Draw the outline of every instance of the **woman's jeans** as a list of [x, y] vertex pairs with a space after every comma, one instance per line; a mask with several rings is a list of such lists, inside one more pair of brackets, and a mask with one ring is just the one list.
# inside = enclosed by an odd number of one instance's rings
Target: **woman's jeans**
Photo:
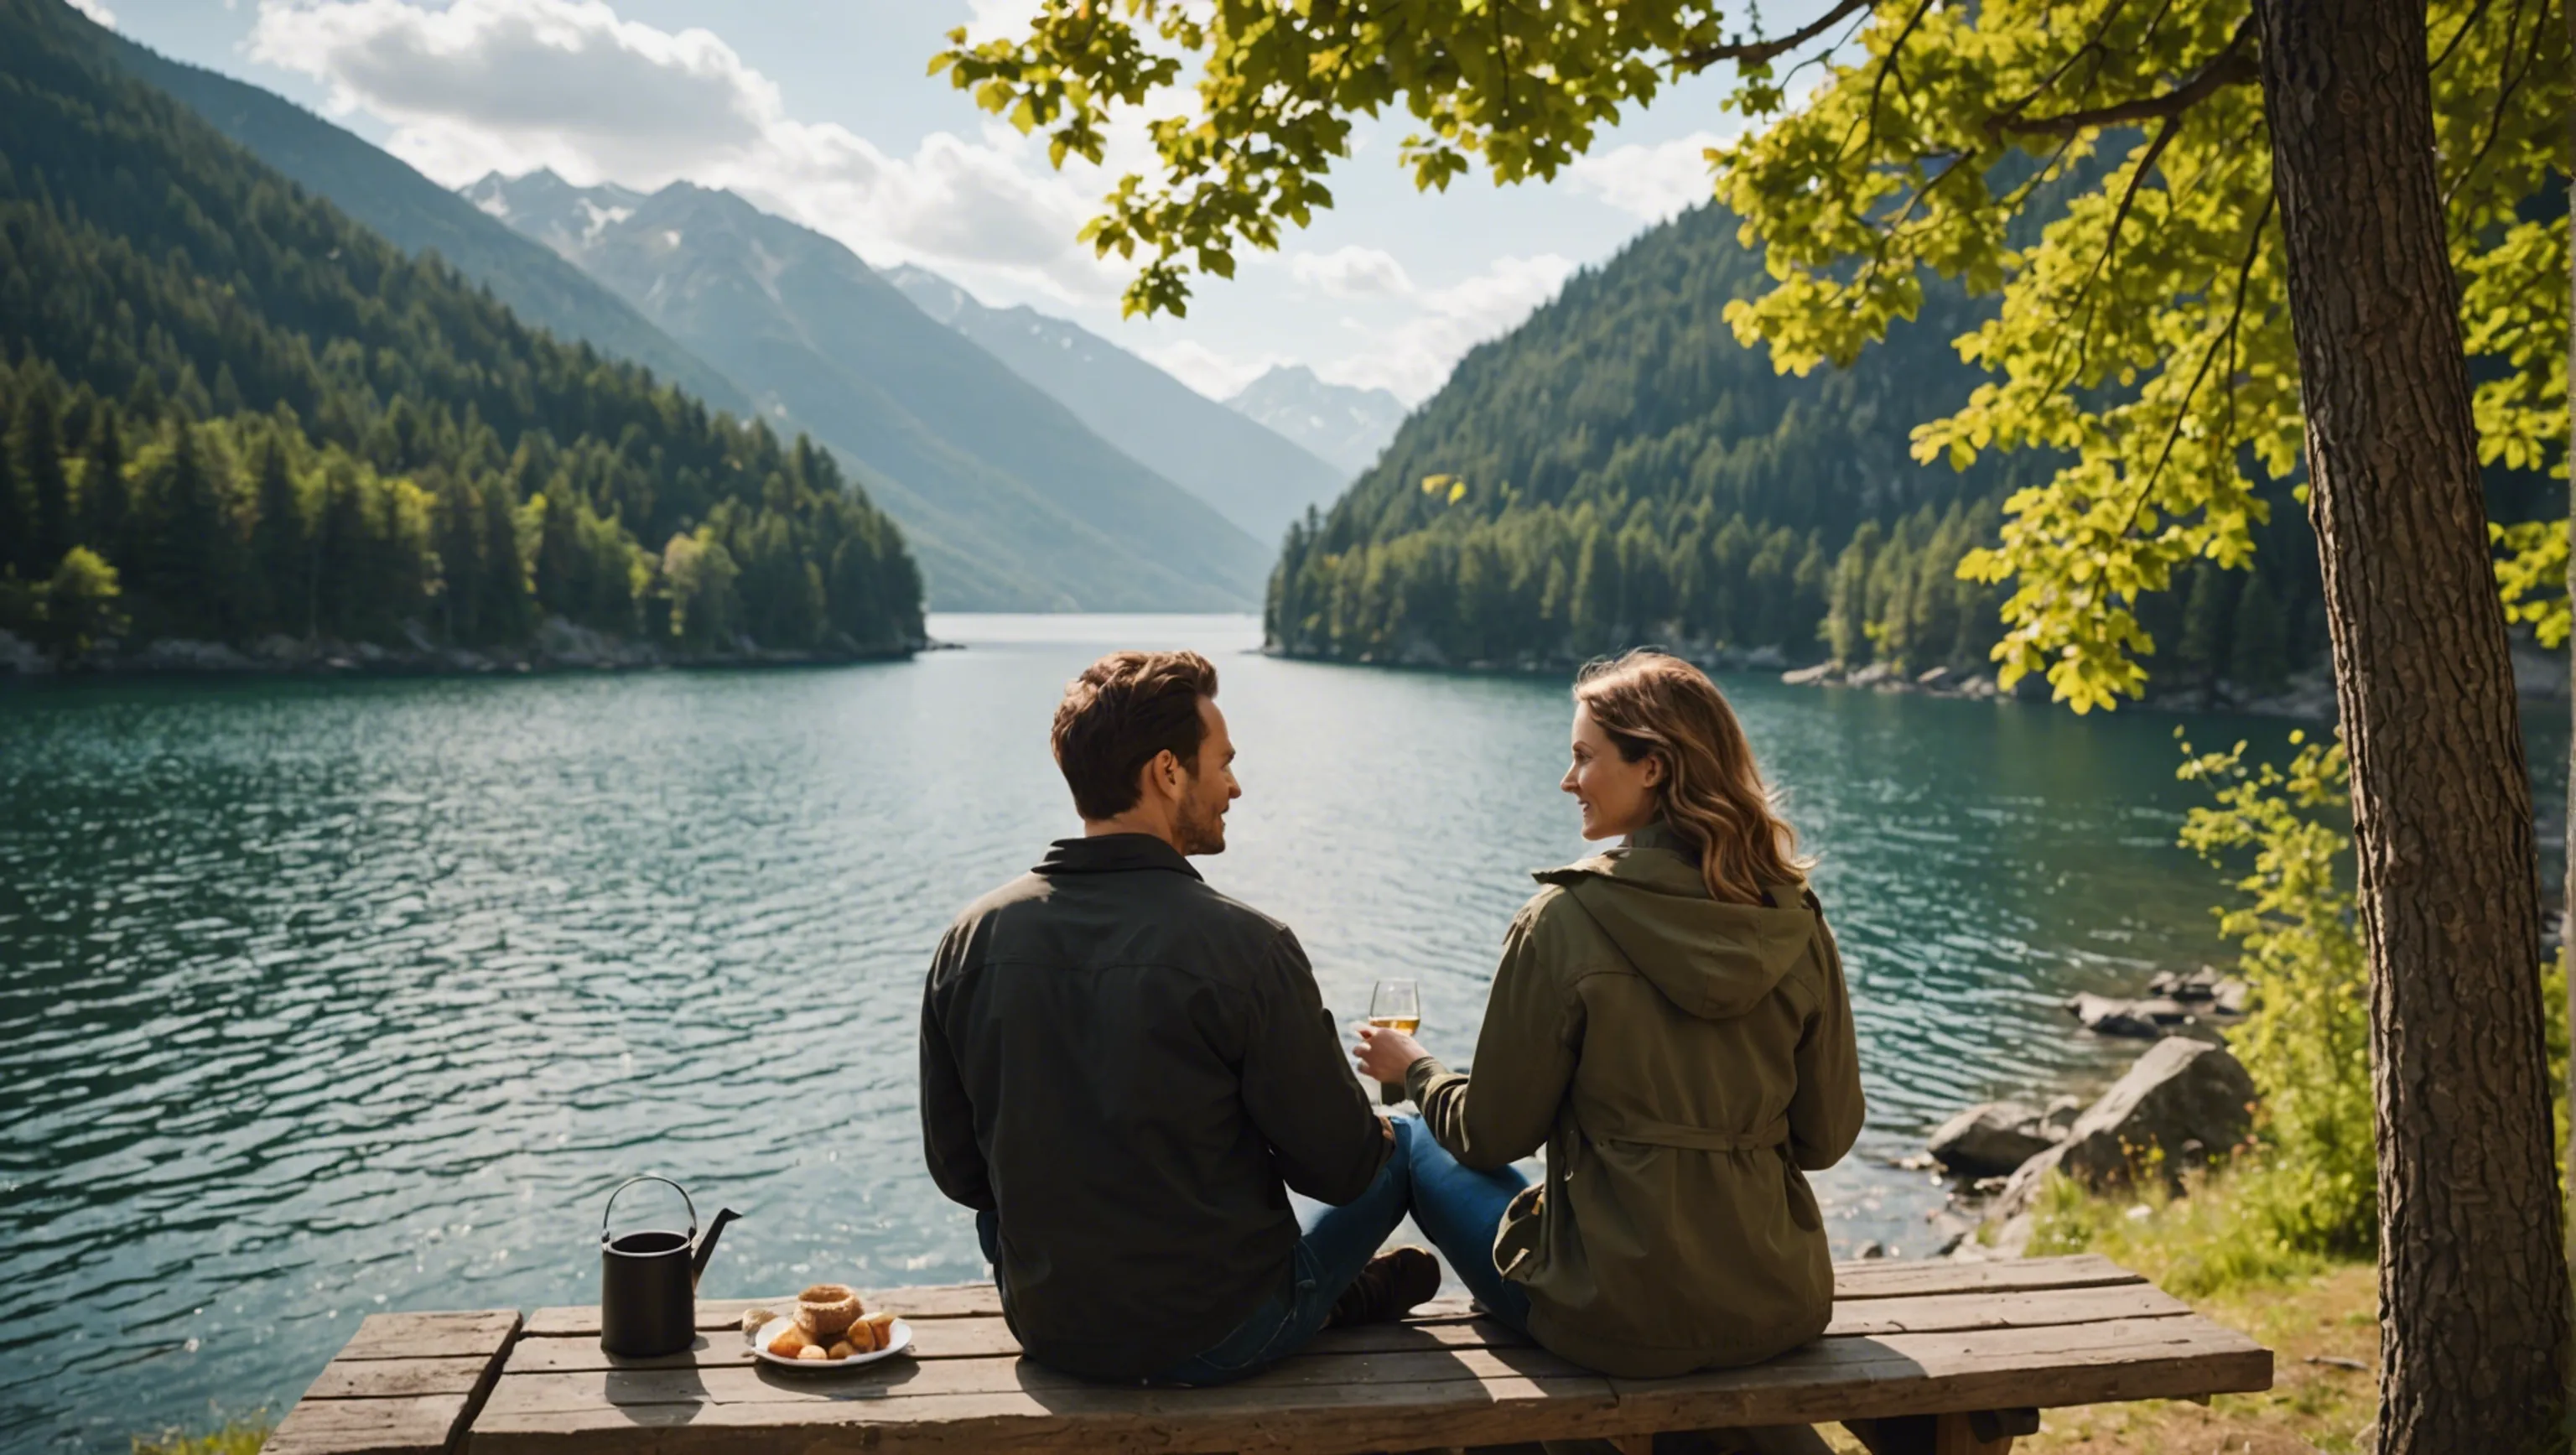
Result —
[[[1410, 1148], [1434, 1145], [1428, 1134], [1412, 1118], [1394, 1118], [1395, 1146], [1371, 1186], [1350, 1204], [1320, 1207], [1304, 1224], [1285, 1285], [1210, 1349], [1145, 1379], [1150, 1384], [1215, 1385], [1245, 1377], [1297, 1351], [1326, 1325], [1334, 1305], [1406, 1215], [1412, 1185]], [[997, 1216], [989, 1211], [977, 1213], [978, 1236], [987, 1261], [994, 1264], [999, 1279]]]
[[1399, 1150], [1409, 1156], [1413, 1219], [1487, 1313], [1520, 1333], [1528, 1334], [1529, 1301], [1525, 1288], [1502, 1277], [1494, 1263], [1493, 1248], [1505, 1207], [1530, 1184], [1527, 1177], [1511, 1166], [1484, 1172], [1463, 1166], [1414, 1117], [1393, 1118], [1399, 1130]]

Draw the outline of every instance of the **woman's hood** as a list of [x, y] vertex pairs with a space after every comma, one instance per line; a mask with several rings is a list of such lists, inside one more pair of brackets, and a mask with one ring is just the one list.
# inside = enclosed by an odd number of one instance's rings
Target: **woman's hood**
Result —
[[[1817, 917], [1799, 901], [1780, 908], [1725, 903], [1709, 898], [1698, 867], [1680, 851], [1642, 845], [1615, 849], [1560, 869], [1537, 872], [1538, 881], [1560, 886], [1601, 929], [1636, 970], [1676, 1006], [1701, 1019], [1727, 1019], [1744, 1014], [1766, 997], [1806, 952], [1818, 929]], [[1788, 900], [1793, 889], [1775, 890], [1774, 899]]]

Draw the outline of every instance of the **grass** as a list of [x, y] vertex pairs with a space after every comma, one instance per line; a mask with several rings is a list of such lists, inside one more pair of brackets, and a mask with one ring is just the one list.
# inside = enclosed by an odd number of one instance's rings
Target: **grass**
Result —
[[[2095, 1251], [2146, 1276], [2217, 1323], [2242, 1331], [2276, 1352], [2274, 1388], [2261, 1394], [2217, 1396], [2206, 1406], [2175, 1400], [2047, 1410], [2039, 1433], [2014, 1444], [2017, 1455], [2161, 1455], [2165, 1452], [2210, 1452], [2214, 1455], [2350, 1455], [2368, 1448], [2375, 1426], [2379, 1342], [2376, 1268], [2368, 1261], [2323, 1256], [2290, 1246], [2278, 1234], [2280, 1199], [2295, 1192], [2258, 1165], [2213, 1177], [2194, 1175], [2179, 1195], [2097, 1196], [2054, 1178], [2035, 1201], [2031, 1255]], [[1838, 1429], [1829, 1431], [1838, 1451], [1859, 1449]]]
[[275, 1427], [265, 1418], [230, 1419], [215, 1428], [195, 1433], [172, 1429], [153, 1436], [135, 1436], [132, 1441], [132, 1455], [256, 1455]]

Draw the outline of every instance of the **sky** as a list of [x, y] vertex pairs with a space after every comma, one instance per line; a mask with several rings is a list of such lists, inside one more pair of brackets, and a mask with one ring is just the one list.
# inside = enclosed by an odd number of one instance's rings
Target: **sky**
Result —
[[[1140, 123], [1114, 134], [1107, 168], [1050, 169], [1043, 144], [990, 117], [926, 66], [953, 27], [998, 35], [1033, 7], [1021, 0], [71, 0], [154, 50], [270, 88], [323, 114], [450, 186], [547, 167], [582, 185], [610, 181], [649, 191], [678, 180], [734, 189], [759, 206], [838, 238], [874, 266], [913, 263], [944, 275], [996, 307], [1023, 303], [1084, 325], [1221, 399], [1275, 364], [1303, 363], [1331, 382], [1389, 389], [1410, 405], [1430, 395], [1469, 347], [1509, 330], [1581, 267], [1602, 263], [1644, 228], [1710, 195], [1702, 150], [1741, 124], [1722, 111], [1723, 77], [1688, 80], [1596, 140], [1592, 153], [1554, 183], [1498, 189], [1478, 174], [1422, 195], [1395, 163], [1407, 118], [1361, 123], [1355, 150], [1330, 180], [1338, 205], [1273, 253], [1240, 252], [1235, 280], [1198, 279], [1187, 318], [1122, 319], [1118, 300], [1129, 274], [1075, 239], [1103, 193], [1146, 156]], [[1770, 7], [1773, 29], [1793, 27], [1816, 1]]]

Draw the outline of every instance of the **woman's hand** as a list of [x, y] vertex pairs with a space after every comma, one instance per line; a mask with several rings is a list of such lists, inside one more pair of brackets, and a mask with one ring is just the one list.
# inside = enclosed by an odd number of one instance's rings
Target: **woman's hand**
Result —
[[1407, 1033], [1392, 1028], [1362, 1025], [1355, 1029], [1359, 1042], [1352, 1052], [1362, 1075], [1383, 1084], [1401, 1085], [1409, 1067], [1427, 1054], [1418, 1042]]

